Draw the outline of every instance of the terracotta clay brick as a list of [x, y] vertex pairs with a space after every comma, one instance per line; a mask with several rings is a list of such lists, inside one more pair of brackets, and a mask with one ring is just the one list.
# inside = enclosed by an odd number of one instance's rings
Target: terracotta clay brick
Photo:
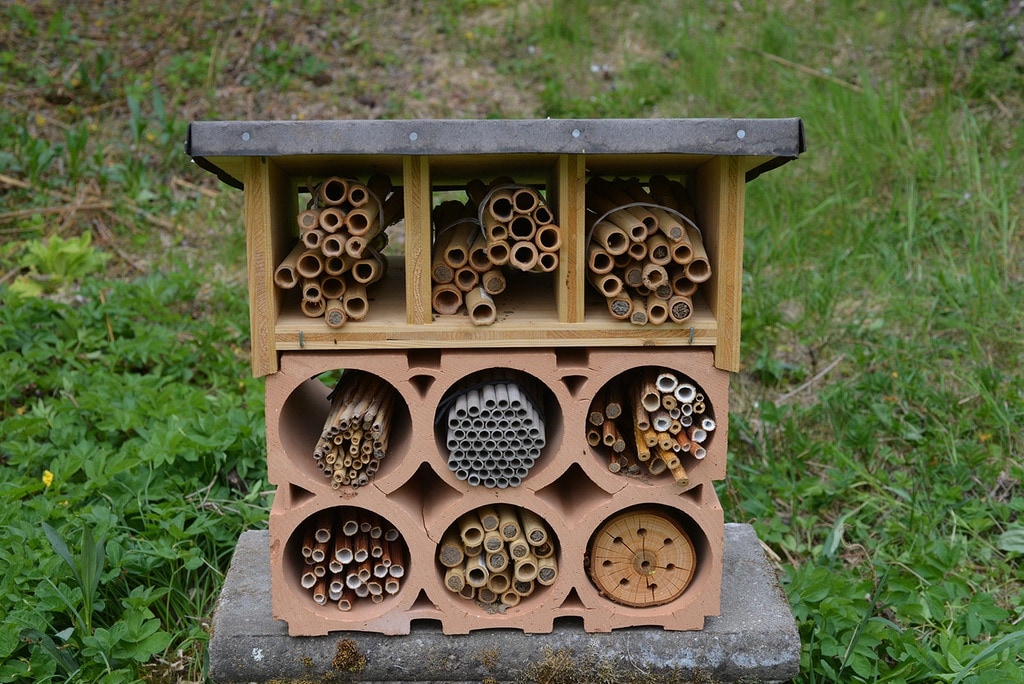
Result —
[[[595, 632], [647, 624], [673, 630], [702, 629], [705, 616], [718, 614], [721, 583], [724, 517], [711, 482], [725, 477], [728, 427], [728, 373], [715, 368], [710, 351], [651, 348], [639, 354], [634, 350], [561, 348], [528, 350], [404, 350], [282, 353], [280, 371], [265, 378], [269, 478], [278, 488], [270, 519], [272, 603], [275, 617], [287, 621], [291, 635], [322, 635], [334, 630], [372, 631], [387, 634], [407, 634], [414, 620], [435, 620], [451, 635], [493, 627], [515, 628], [530, 633], [551, 632], [558, 617], [582, 618], [585, 630]], [[703, 389], [718, 424], [704, 460], [683, 459], [691, 482], [684, 489], [669, 476], [641, 479], [608, 472], [606, 457], [586, 444], [586, 417], [595, 394], [617, 375], [639, 368], [664, 368], [686, 375]], [[447, 449], [434, 429], [435, 412], [447, 392], [465, 377], [495, 368], [531, 376], [544, 386], [547, 445], [519, 488], [490, 489], [461, 482], [446, 465]], [[533, 511], [547, 523], [555, 540], [559, 574], [552, 586], [540, 586], [518, 605], [498, 612], [461, 598], [443, 587], [443, 569], [436, 560], [437, 546], [446, 530], [463, 514], [495, 503], [507, 503]], [[320, 511], [340, 506], [360, 508], [379, 514], [398, 529], [410, 552], [401, 591], [378, 604], [361, 601], [349, 612], [315, 604], [299, 586], [298, 527]], [[602, 597], [584, 567], [591, 535], [611, 516], [639, 505], [666, 510], [681, 520], [696, 549], [697, 567], [692, 581], [680, 597], [664, 605], [632, 608]], [[313, 463], [312, 451], [328, 411], [328, 388], [314, 376], [346, 367], [372, 373], [398, 390], [403, 406], [395, 413], [388, 453], [374, 479], [366, 487], [334, 489]]]

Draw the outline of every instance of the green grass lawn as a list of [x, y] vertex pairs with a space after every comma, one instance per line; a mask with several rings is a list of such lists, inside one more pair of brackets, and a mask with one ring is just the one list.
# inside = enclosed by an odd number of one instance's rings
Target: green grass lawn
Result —
[[732, 381], [729, 479], [718, 486], [728, 520], [753, 523], [778, 569], [801, 630], [803, 682], [1024, 682], [1024, 342], [1024, 126], [1024, 19], [1019, 2], [989, 0], [873, 3], [782, 0], [711, 3], [459, 0], [392, 3], [347, 0], [337, 3], [189, 3], [171, 8], [119, 2], [0, 4], [0, 555], [0, 681], [202, 681], [211, 610], [240, 530], [264, 526], [272, 493], [266, 482], [262, 381], [250, 377], [241, 195], [192, 165], [182, 150], [187, 123], [197, 119], [633, 117], [802, 117], [807, 131], [808, 153], [747, 185], [742, 368]]

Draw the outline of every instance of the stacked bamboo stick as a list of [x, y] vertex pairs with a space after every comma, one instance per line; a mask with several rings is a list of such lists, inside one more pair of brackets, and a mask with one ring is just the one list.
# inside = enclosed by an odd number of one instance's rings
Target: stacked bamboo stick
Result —
[[432, 307], [437, 314], [453, 314], [465, 307], [472, 322], [477, 325], [489, 325], [497, 319], [493, 298], [506, 288], [506, 269], [530, 272], [552, 272], [558, 267], [561, 230], [554, 222], [554, 214], [534, 187], [514, 183], [510, 178], [500, 178], [487, 185], [477, 178], [466, 184], [467, 201], [450, 200], [440, 203], [432, 213], [435, 236], [431, 263]]
[[379, 468], [381, 460], [386, 456], [392, 421], [398, 400], [398, 393], [391, 385], [372, 374], [350, 369], [343, 374], [330, 397], [331, 406], [313, 454], [317, 466], [330, 481], [332, 488], [338, 489], [344, 486], [358, 487], [367, 484]]
[[667, 370], [645, 369], [636, 375], [614, 380], [603, 387], [592, 401], [588, 415], [587, 440], [590, 445], [603, 451], [607, 458], [609, 471], [638, 476], [644, 464], [650, 474], [656, 476], [668, 470], [680, 486], [689, 486], [689, 478], [682, 460], [685, 456], [699, 461], [706, 457], [709, 440], [716, 427], [712, 409], [701, 388], [685, 376]]
[[448, 590], [468, 600], [475, 600], [488, 609], [501, 609], [515, 606], [535, 591], [537, 585], [550, 586], [558, 576], [555, 541], [547, 526], [540, 517], [530, 511], [508, 505], [486, 506], [461, 516], [443, 537], [438, 552], [438, 560], [444, 568], [444, 584]]
[[536, 462], [546, 442], [544, 415], [532, 397], [539, 397], [537, 383], [522, 384], [506, 379], [481, 379], [477, 383], [455, 392], [438, 410], [438, 420], [444, 420], [446, 445], [449, 451], [447, 465], [459, 479], [471, 485], [503, 489], [520, 485]]
[[323, 317], [328, 326], [338, 329], [349, 320], [360, 320], [366, 316], [368, 309], [367, 286], [383, 278], [387, 270], [387, 260], [382, 251], [387, 243], [386, 228], [402, 218], [405, 209], [402, 188], [393, 189], [389, 176], [375, 173], [365, 184], [336, 176], [330, 177], [313, 187], [307, 208], [297, 216], [300, 239], [275, 270], [274, 283], [283, 290], [301, 289], [301, 311], [310, 318]]
[[695, 213], [684, 186], [676, 181], [658, 175], [650, 177], [647, 188], [636, 178], [610, 180], [598, 177], [591, 178], [586, 188], [588, 242], [587, 249], [588, 281], [605, 297], [609, 312], [614, 318], [638, 324], [685, 323], [693, 313], [692, 297], [700, 284], [711, 278], [711, 267], [701, 234], [693, 220]]
[[406, 568], [408, 553], [398, 531], [379, 516], [370, 511], [343, 508], [324, 510], [304, 522], [297, 531], [302, 540], [299, 584], [302, 588], [310, 591], [313, 601], [321, 607], [333, 602], [340, 611], [350, 611], [359, 600], [368, 600], [375, 604], [383, 602], [387, 596], [394, 595], [400, 591]]

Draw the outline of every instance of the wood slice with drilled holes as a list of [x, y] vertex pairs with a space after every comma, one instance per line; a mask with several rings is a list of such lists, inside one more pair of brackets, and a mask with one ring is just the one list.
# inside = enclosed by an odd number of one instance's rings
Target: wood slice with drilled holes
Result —
[[678, 522], [663, 512], [650, 509], [635, 509], [618, 514], [606, 521], [590, 541], [590, 572], [593, 580], [601, 592], [612, 601], [631, 607], [647, 607], [661, 605], [672, 601], [682, 595], [692, 578], [697, 563], [693, 543]]

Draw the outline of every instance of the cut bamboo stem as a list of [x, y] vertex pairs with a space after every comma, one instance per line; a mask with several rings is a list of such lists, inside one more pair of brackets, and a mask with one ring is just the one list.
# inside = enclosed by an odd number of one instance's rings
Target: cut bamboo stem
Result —
[[490, 325], [494, 323], [496, 319], [496, 309], [493, 298], [480, 286], [467, 292], [465, 298], [466, 304], [470, 319], [475, 325]]
[[306, 250], [305, 246], [300, 240], [292, 249], [275, 271], [274, 279], [275, 283], [279, 288], [286, 289], [291, 289], [298, 285], [299, 281], [297, 266], [299, 258]]

